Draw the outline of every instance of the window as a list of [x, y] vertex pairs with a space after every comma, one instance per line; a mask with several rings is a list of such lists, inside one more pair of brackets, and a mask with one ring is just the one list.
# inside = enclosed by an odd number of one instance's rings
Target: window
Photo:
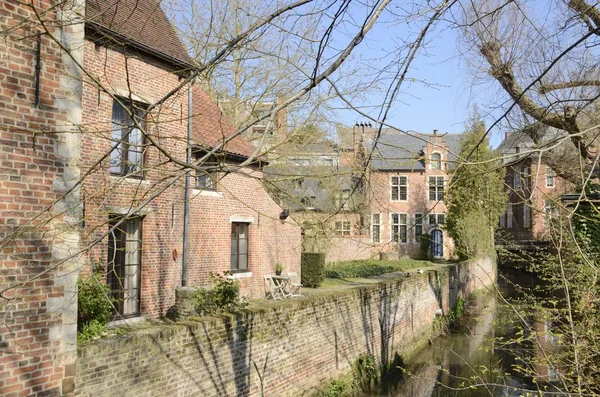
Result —
[[316, 196], [306, 196], [302, 198], [301, 198], [300, 202], [305, 208], [306, 209], [314, 209], [314, 202], [316, 198]]
[[330, 158], [324, 158], [326, 159], [322, 159], [322, 161], [323, 165], [328, 166], [333, 166], [334, 164], [334, 160]]
[[113, 102], [112, 117], [112, 130], [111, 137], [113, 148], [110, 154], [110, 173], [114, 175], [141, 177], [144, 157], [144, 135], [138, 126], [144, 126], [144, 110], [140, 108], [129, 109], [133, 115], [133, 119], [128, 111], [115, 101]]
[[433, 176], [434, 177], [429, 177], [429, 201], [444, 201], [444, 176], [437, 177]]
[[531, 226], [531, 209], [528, 203], [526, 201], [523, 205], [523, 224], [524, 228], [530, 228]]
[[[195, 185], [195, 189], [210, 190], [216, 190], [217, 186], [218, 175], [217, 171], [219, 166], [219, 161], [213, 156], [211, 156], [200, 165], [200, 169], [196, 170]], [[196, 159], [198, 160], [203, 157], [203, 154], [196, 154]]]
[[240, 271], [248, 271], [248, 223], [233, 222], [231, 232], [231, 269], [233, 272]]
[[558, 209], [555, 203], [551, 200], [544, 200], [544, 209], [543, 207], [544, 213], [544, 226], [547, 228], [551, 226], [552, 220], [558, 216]]
[[440, 153], [432, 153], [430, 157], [430, 169], [437, 169], [441, 170], [442, 168], [442, 157]]
[[111, 230], [109, 234], [107, 280], [109, 286], [111, 290], [112, 296], [116, 299], [115, 307], [119, 315], [126, 317], [138, 315], [140, 310], [140, 277], [141, 255], [141, 218], [124, 219], [121, 217], [112, 217], [109, 221], [109, 226]]
[[295, 189], [302, 189], [304, 183], [304, 179], [302, 178], [298, 178], [293, 181]]
[[391, 224], [392, 240], [393, 242], [406, 243], [407, 241], [407, 214], [391, 214]]
[[310, 159], [304, 158], [292, 158], [291, 161], [294, 165], [299, 166], [306, 166], [310, 165]]
[[347, 210], [350, 208], [350, 204], [349, 200], [350, 196], [350, 191], [343, 191], [341, 192], [336, 192], [334, 195], [334, 204], [335, 208], [344, 209], [342, 210]]
[[513, 210], [512, 203], [508, 203], [507, 211], [506, 216], [506, 228], [508, 229], [512, 229], [513, 225]]
[[335, 224], [335, 234], [338, 235], [344, 235], [346, 236], [351, 234], [351, 226], [350, 221], [336, 221]]
[[381, 235], [381, 214], [372, 214], [372, 242], [375, 243], [380, 243], [381, 239], [380, 237]]
[[432, 213], [433, 214], [429, 214], [429, 225], [433, 227], [445, 224], [445, 214], [441, 213], [436, 214]]
[[415, 216], [414, 229], [415, 238], [415, 242], [420, 242], [420, 237], [423, 233], [423, 217], [424, 217], [422, 213], [417, 213], [413, 216]]
[[395, 176], [391, 178], [391, 201], [406, 201], [408, 192], [408, 182], [406, 176]]
[[515, 172], [514, 177], [513, 184], [514, 182], [513, 189], [516, 190], [517, 190], [521, 188], [522, 183], [521, 179], [521, 175], [520, 171], [516, 171], [518, 172]]
[[546, 167], [546, 187], [550, 188], [554, 188], [555, 186], [555, 178], [556, 174], [554, 172], [550, 167]]

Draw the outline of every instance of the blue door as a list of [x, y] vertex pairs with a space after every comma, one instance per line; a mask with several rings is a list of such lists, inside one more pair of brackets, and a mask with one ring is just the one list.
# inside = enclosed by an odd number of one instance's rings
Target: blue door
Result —
[[433, 257], [435, 258], [439, 258], [443, 257], [443, 234], [441, 230], [437, 229], [431, 231], [431, 252]]

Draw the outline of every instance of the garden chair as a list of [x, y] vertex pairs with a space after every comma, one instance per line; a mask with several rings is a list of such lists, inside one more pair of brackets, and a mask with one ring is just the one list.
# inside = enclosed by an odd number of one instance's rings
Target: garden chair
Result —
[[289, 272], [287, 274], [289, 278], [290, 276], [289, 290], [289, 296], [293, 297], [296, 296], [302, 296], [300, 288], [302, 287], [302, 285], [299, 281], [298, 276], [296, 272]]
[[281, 286], [277, 285], [273, 280], [271, 275], [264, 275], [265, 286], [266, 298], [267, 300], [271, 299], [276, 300], [285, 298], [284, 292], [281, 288]]

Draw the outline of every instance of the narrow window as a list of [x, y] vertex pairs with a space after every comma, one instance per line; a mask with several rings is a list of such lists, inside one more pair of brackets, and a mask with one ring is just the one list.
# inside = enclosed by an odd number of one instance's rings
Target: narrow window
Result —
[[[195, 189], [208, 190], [216, 190], [217, 186], [219, 163], [215, 156], [209, 156], [203, 163], [199, 165], [199, 169], [196, 170], [195, 185]], [[205, 155], [203, 154], [196, 154], [197, 161]]]
[[144, 128], [144, 110], [137, 107], [129, 108], [129, 112], [122, 106], [114, 100], [112, 112], [112, 130], [111, 137], [113, 148], [110, 154], [110, 173], [114, 175], [142, 177], [144, 154], [144, 136], [140, 127]]
[[407, 243], [407, 214], [391, 214], [391, 225], [392, 241], [400, 243]]
[[231, 269], [233, 272], [240, 271], [246, 271], [248, 268], [248, 223], [233, 222], [231, 232]]
[[443, 176], [437, 177], [432, 175], [429, 179], [429, 201], [444, 201], [444, 184], [445, 184]]
[[372, 214], [372, 239], [373, 243], [380, 243], [381, 239], [380, 234], [381, 236], [381, 214]]
[[415, 242], [419, 243], [420, 242], [420, 238], [423, 233], [423, 214], [421, 213], [417, 213], [413, 216], [415, 216], [414, 230], [415, 236]]
[[336, 221], [335, 224], [335, 234], [338, 235], [344, 235], [346, 236], [351, 235], [351, 225], [350, 221]]
[[[141, 243], [142, 239], [141, 222], [141, 218], [123, 219], [120, 217], [111, 217], [109, 224], [111, 231], [109, 235], [108, 258], [107, 281], [112, 294], [116, 301], [115, 306], [119, 315], [126, 317], [138, 315], [140, 311], [140, 287]], [[118, 226], [115, 225], [122, 220]]]
[[531, 209], [528, 203], [526, 201], [523, 206], [523, 216], [524, 228], [530, 228], [531, 226]]
[[432, 153], [430, 157], [430, 161], [431, 169], [436, 169], [440, 170], [442, 169], [442, 165], [441, 154], [439, 153]]
[[508, 229], [512, 229], [513, 225], [513, 212], [512, 203], [508, 203], [507, 211], [506, 216], [506, 228]]
[[556, 176], [554, 172], [551, 168], [547, 166], [546, 169], [546, 187], [550, 188], [554, 188], [555, 186], [555, 176]]

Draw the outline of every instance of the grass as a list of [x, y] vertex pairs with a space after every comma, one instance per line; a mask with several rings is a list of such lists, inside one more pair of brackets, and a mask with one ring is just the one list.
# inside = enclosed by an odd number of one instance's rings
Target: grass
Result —
[[326, 278], [335, 279], [358, 278], [366, 278], [378, 276], [386, 273], [406, 271], [411, 269], [428, 267], [432, 265], [432, 262], [411, 259], [389, 260], [361, 260], [338, 262], [333, 263], [326, 266], [325, 273]]

